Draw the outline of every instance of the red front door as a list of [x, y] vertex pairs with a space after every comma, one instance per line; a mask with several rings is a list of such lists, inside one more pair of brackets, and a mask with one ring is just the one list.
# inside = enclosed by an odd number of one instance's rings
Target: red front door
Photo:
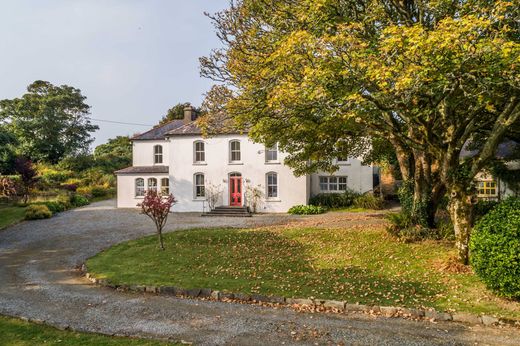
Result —
[[242, 206], [242, 177], [230, 177], [229, 181], [230, 183], [230, 206]]

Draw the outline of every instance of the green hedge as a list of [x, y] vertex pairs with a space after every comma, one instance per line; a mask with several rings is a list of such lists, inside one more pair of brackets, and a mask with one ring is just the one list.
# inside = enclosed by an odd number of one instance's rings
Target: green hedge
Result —
[[326, 212], [326, 208], [320, 206], [308, 205], [298, 205], [291, 207], [288, 211], [289, 214], [304, 215], [321, 214]]
[[499, 294], [509, 298], [520, 299], [520, 198], [509, 198], [498, 205], [478, 221], [472, 232], [470, 244], [470, 262], [475, 272], [485, 283], [490, 288]]
[[321, 193], [314, 196], [309, 199], [309, 203], [310, 205], [326, 207], [327, 208], [342, 208], [351, 206], [354, 202], [355, 198], [359, 196], [359, 194], [352, 191], [348, 190], [343, 193]]

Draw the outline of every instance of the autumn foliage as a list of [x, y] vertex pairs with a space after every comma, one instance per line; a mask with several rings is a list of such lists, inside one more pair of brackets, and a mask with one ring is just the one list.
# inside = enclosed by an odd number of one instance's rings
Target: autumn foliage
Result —
[[152, 219], [156, 227], [160, 246], [161, 250], [164, 250], [164, 245], [162, 235], [162, 231], [165, 225], [171, 208], [176, 202], [175, 197], [171, 194], [165, 196], [159, 193], [155, 190], [148, 190], [145, 195], [143, 202], [137, 205], [141, 208], [141, 213], [146, 215]]

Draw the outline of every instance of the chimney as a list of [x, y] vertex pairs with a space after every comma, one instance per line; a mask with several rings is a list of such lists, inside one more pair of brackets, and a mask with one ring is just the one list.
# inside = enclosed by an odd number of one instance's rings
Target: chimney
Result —
[[190, 105], [187, 105], [184, 109], [184, 120], [183, 118], [184, 124], [187, 124], [195, 120], [197, 116], [197, 112], [196, 112], [195, 108]]

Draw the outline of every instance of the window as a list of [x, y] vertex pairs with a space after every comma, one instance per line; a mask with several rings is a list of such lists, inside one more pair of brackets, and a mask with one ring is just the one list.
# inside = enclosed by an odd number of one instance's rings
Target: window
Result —
[[336, 160], [338, 164], [345, 164], [349, 163], [349, 158], [347, 157], [337, 157]]
[[265, 151], [266, 159], [265, 157], [266, 162], [277, 162], [278, 160], [278, 156], [277, 158], [278, 151], [277, 144], [275, 144], [275, 145], [269, 148], [266, 147]]
[[205, 143], [201, 141], [196, 141], [194, 144], [194, 162], [196, 163], [200, 163], [205, 162]]
[[154, 164], [162, 164], [163, 162], [163, 149], [161, 145], [157, 145], [155, 146], [154, 147]]
[[144, 180], [143, 178], [137, 178], [135, 181], [135, 196], [138, 197], [142, 197], [145, 195], [145, 191]]
[[152, 190], [157, 191], [157, 179], [155, 178], [149, 178], [148, 181], [148, 190]]
[[270, 172], [266, 174], [267, 180], [267, 185], [266, 183], [267, 189], [267, 198], [277, 198], [278, 196], [278, 184], [277, 173], [271, 172]]
[[479, 181], [478, 184], [478, 196], [481, 197], [496, 197], [497, 195], [497, 185], [496, 181]]
[[343, 192], [347, 190], [347, 177], [343, 176], [338, 177], [334, 176], [320, 176], [319, 179], [320, 190], [323, 192]]
[[204, 174], [200, 173], [194, 174], [195, 198], [204, 198], [205, 196], [204, 176]]
[[240, 142], [241, 141], [235, 140], [234, 140], [230, 142], [230, 162], [237, 162], [241, 161]]
[[161, 194], [164, 195], [168, 195], [169, 193], [169, 179], [167, 178], [162, 178], [161, 181]]

